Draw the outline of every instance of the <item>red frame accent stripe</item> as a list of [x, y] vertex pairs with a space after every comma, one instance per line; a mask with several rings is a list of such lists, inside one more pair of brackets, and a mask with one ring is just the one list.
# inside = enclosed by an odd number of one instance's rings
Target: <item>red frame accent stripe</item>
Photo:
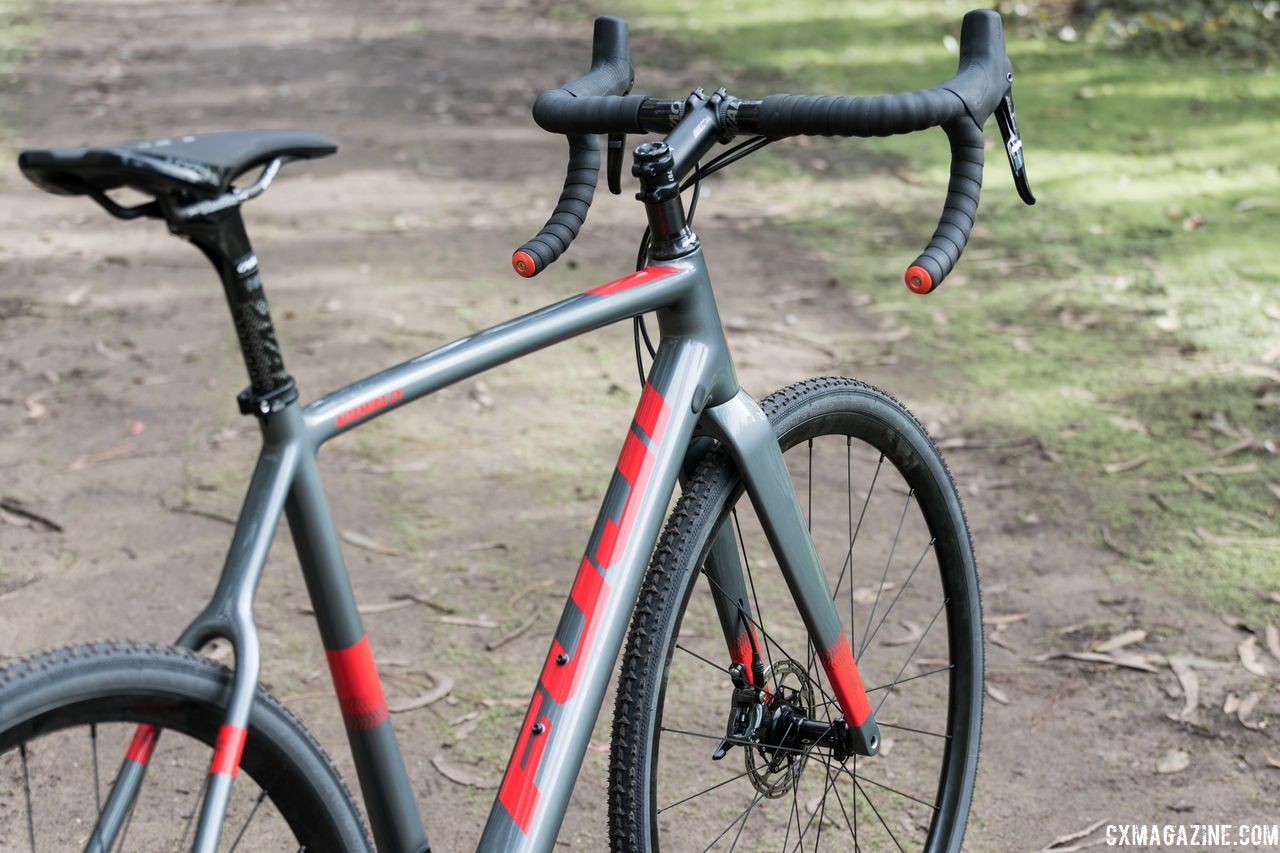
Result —
[[637, 424], [654, 444], [660, 441], [670, 414], [670, 408], [663, 397], [655, 390], [651, 384], [646, 384], [637, 407], [635, 418]]
[[[574, 693], [580, 674], [580, 668], [594, 635], [600, 603], [607, 597], [609, 586], [588, 559], [583, 558], [570, 594], [571, 599], [584, 615], [584, 622], [574, 653], [570, 656], [558, 640], [554, 640], [543, 667], [540, 682], [555, 703], [564, 705]], [[562, 653], [569, 659], [563, 664], [558, 664], [557, 659]]]
[[834, 691], [838, 703], [848, 722], [855, 726], [861, 726], [870, 715], [871, 711], [869, 700], [856, 665], [845, 633], [842, 629], [837, 638], [829, 648], [819, 651], [819, 657]]
[[156, 726], [149, 724], [138, 724], [126, 751], [125, 760], [136, 762], [144, 766], [148, 764], [154, 749], [158, 733]]
[[[583, 556], [569, 597], [584, 617], [576, 641], [568, 635], [564, 639], [575, 648], [570, 655], [558, 637], [553, 640], [497, 797], [519, 828], [527, 833], [539, 799], [539, 791], [534, 781], [551, 728], [547, 703], [562, 707], [573, 697], [581, 674], [581, 665], [590, 651], [602, 605], [608, 595], [607, 571], [624, 549], [648, 485], [655, 458], [654, 450], [635, 430], [644, 431], [654, 448], [665, 430], [671, 409], [658, 391], [646, 384], [614, 473], [629, 485], [624, 501], [615, 481], [610, 486], [604, 523], [594, 551], [595, 563], [588, 556]], [[627, 282], [629, 277], [602, 287], [630, 287], [653, 278]], [[675, 268], [648, 268], [637, 275], [659, 269], [666, 276]], [[622, 510], [616, 510], [616, 500], [623, 500]], [[543, 728], [534, 734], [535, 721]], [[611, 515], [614, 511], [619, 513], [617, 523]]]
[[326, 656], [344, 720], [348, 729], [362, 731], [374, 728], [388, 718], [389, 712], [367, 635], [350, 647], [339, 650], [326, 650]]
[[233, 777], [237, 774], [247, 736], [246, 729], [228, 724], [224, 724], [220, 727], [216, 742], [214, 754], [210, 766], [210, 773], [225, 775]]
[[585, 294], [598, 295], [612, 295], [633, 287], [649, 283], [666, 277], [680, 271], [675, 267], [657, 265], [650, 266], [631, 274], [586, 291]]
[[335, 427], [342, 427], [402, 400], [403, 396], [403, 389], [396, 389], [384, 395], [381, 395], [341, 413], [336, 417], [334, 423]]
[[534, 778], [551, 729], [551, 722], [545, 715], [541, 717], [542, 733], [534, 735], [533, 730], [534, 721], [540, 709], [535, 701], [530, 707], [524, 720], [512, 760], [499, 791], [499, 799], [520, 829], [527, 834], [540, 794], [534, 782]]

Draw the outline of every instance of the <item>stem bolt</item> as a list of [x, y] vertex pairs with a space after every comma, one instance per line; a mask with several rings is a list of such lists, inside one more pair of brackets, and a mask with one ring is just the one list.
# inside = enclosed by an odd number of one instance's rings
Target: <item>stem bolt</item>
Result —
[[532, 733], [535, 735], [540, 735], [546, 730], [543, 724], [539, 722], [534, 724], [532, 728]]

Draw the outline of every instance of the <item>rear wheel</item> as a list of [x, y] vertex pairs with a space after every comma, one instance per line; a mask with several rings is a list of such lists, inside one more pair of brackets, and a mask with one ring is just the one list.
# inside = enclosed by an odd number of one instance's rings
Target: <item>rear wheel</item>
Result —
[[[14, 851], [83, 849], [139, 724], [157, 727], [158, 735], [138, 798], [114, 845], [121, 850], [185, 850], [191, 843], [210, 759], [230, 691], [231, 672], [207, 659], [172, 647], [125, 643], [100, 643], [68, 647], [17, 661], [0, 670], [0, 849]], [[370, 850], [355, 804], [320, 746], [292, 715], [264, 691], [259, 691], [252, 711], [246, 744], [222, 836], [222, 850]]]
[[[782, 448], [881, 731], [882, 745], [877, 757], [847, 757], [831, 746], [797, 740], [797, 718], [829, 725], [840, 717], [826, 678], [731, 461], [721, 449], [710, 453], [686, 486], [661, 538], [633, 619], [619, 682], [611, 750], [610, 815], [614, 850], [959, 850], [976, 775], [981, 720], [983, 655], [979, 591], [970, 538], [958, 495], [943, 460], [919, 423], [891, 397], [863, 383], [824, 377], [790, 386], [762, 402]], [[729, 529], [737, 540], [769, 696], [748, 739], [737, 741], [720, 760], [713, 759], [733, 709], [729, 651], [715, 611], [704, 564], [719, 531]]]

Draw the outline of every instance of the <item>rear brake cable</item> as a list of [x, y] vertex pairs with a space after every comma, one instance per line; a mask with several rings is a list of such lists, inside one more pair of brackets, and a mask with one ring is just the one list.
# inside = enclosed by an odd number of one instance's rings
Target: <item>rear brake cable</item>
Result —
[[[706, 166], [696, 165], [693, 173], [680, 188], [681, 193], [692, 186], [693, 191], [685, 221], [691, 225], [694, 219], [700, 194], [700, 183], [703, 179], [757, 151], [776, 140], [766, 136], [755, 136], [721, 153]], [[656, 349], [653, 344], [643, 315], [638, 315], [632, 319], [636, 361], [639, 378], [642, 388], [646, 380], [641, 348], [642, 338], [651, 360], [656, 356]], [[647, 265], [651, 231], [646, 227], [641, 238], [635, 269], [639, 272]]]

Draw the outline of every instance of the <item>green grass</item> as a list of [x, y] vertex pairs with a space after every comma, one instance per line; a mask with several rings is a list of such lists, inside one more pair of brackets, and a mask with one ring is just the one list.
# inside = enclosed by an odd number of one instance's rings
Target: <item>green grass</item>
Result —
[[[939, 293], [922, 301], [900, 286], [901, 272], [927, 240], [940, 208], [946, 177], [946, 143], [940, 132], [888, 140], [823, 142], [805, 149], [780, 144], [747, 168], [797, 214], [780, 223], [829, 261], [842, 282], [874, 295], [877, 311], [895, 311], [917, 328], [906, 352], [929, 367], [932, 388], [900, 389], [908, 398], [929, 394], [964, 408], [966, 433], [1000, 438], [1038, 437], [1058, 461], [1032, 497], [1041, 515], [1098, 542], [1101, 526], [1136, 567], [1223, 610], [1261, 618], [1265, 605], [1241, 587], [1276, 587], [1280, 549], [1247, 540], [1280, 538], [1279, 501], [1267, 484], [1280, 482], [1280, 456], [1257, 449], [1219, 457], [1241, 431], [1280, 443], [1280, 384], [1261, 359], [1280, 345], [1280, 148], [1280, 77], [1274, 67], [1260, 70], [1192, 59], [1173, 61], [1014, 35], [1008, 39], [1016, 77], [1014, 90], [1037, 206], [1026, 209], [1014, 193], [993, 120], [979, 223], [964, 259]], [[633, 32], [662, 32], [733, 73], [732, 90], [746, 97], [782, 90], [868, 95], [934, 85], [955, 71], [943, 37], [958, 36], [964, 5], [941, 2], [839, 4], [750, 0], [721, 3], [655, 0], [632, 9]], [[1183, 476], [1187, 468], [1257, 466], [1242, 473], [1203, 474], [1199, 490]], [[1150, 462], [1109, 476], [1104, 466], [1149, 455]], [[815, 155], [832, 164], [821, 174], [808, 166]]]

